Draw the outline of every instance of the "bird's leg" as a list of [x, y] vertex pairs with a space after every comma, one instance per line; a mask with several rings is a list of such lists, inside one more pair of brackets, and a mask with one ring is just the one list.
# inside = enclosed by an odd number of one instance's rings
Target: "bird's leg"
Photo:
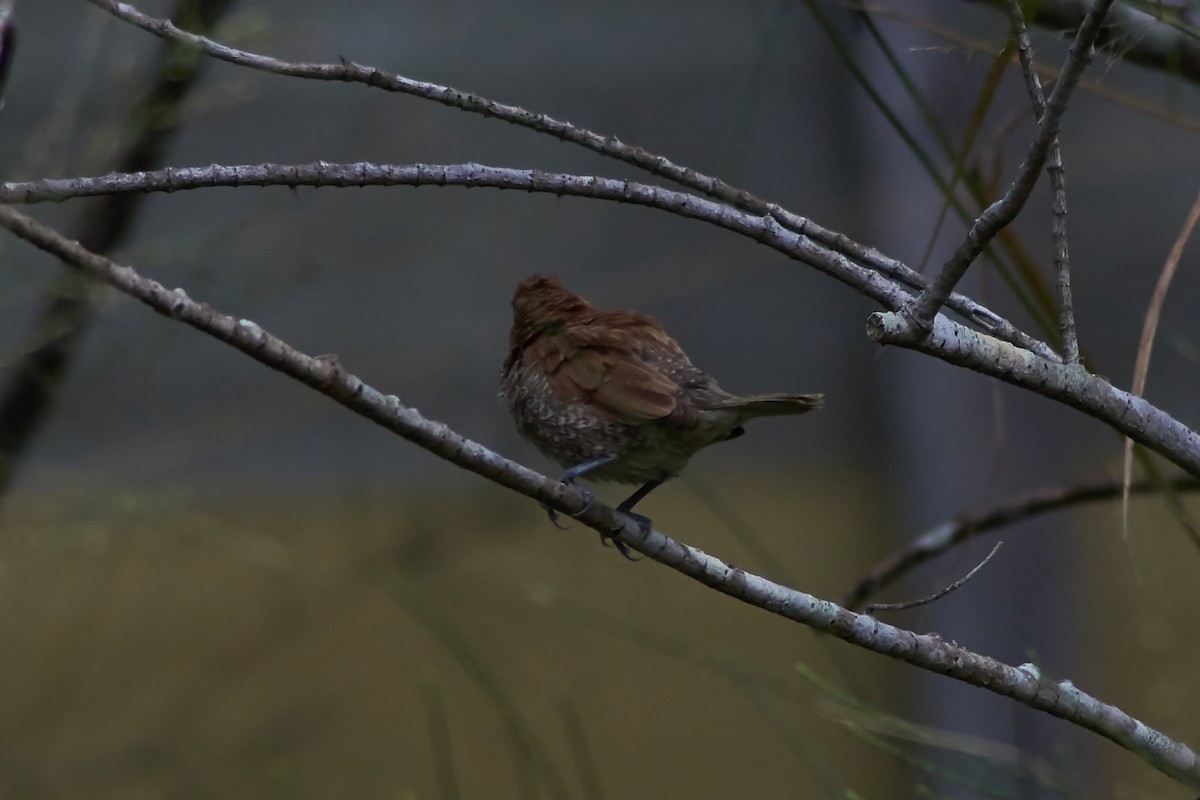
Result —
[[646, 483], [637, 490], [620, 504], [616, 510], [626, 514], [632, 517], [636, 520], [649, 522], [648, 518], [632, 512], [633, 507], [655, 489], [662, 485], [667, 479], [663, 477]]
[[[561, 483], [571, 486], [575, 486], [576, 480], [590, 471], [609, 463], [614, 460], [615, 456], [607, 455], [577, 465], [566, 470], [559, 478]], [[560, 529], [565, 529], [558, 521], [558, 513], [552, 508], [543, 504], [543, 508], [547, 511], [550, 522]], [[576, 486], [577, 490], [582, 494], [585, 500], [584, 510], [594, 501], [594, 494], [586, 489]]]
[[592, 470], [610, 463], [617, 458], [613, 455], [606, 455], [580, 464], [570, 468], [563, 473], [558, 480], [569, 485], [573, 485], [576, 480]]

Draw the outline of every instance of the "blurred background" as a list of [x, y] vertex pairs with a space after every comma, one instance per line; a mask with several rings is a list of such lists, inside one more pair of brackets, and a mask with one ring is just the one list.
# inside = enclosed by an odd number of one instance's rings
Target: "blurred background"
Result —
[[[790, 792], [804, 797], [1185, 797], [1185, 792], [1109, 742], [1003, 699], [846, 646], [722, 597], [651, 563], [628, 564], [579, 525], [557, 532], [537, 505], [446, 464], [228, 348], [112, 293], [101, 293], [43, 425], [32, 427], [0, 505], [0, 789], [9, 797], [708, 797]], [[469, 437], [534, 468], [557, 471], [517, 437], [496, 393], [515, 283], [533, 272], [555, 274], [599, 305], [650, 312], [730, 391], [825, 391], [828, 404], [818, 416], [757, 421], [743, 438], [708, 450], [641, 507], [668, 535], [822, 597], [838, 599], [878, 560], [934, 524], [997, 506], [1020, 490], [1119, 477], [1120, 437], [1069, 409], [912, 353], [874, 347], [863, 333], [870, 302], [807, 267], [731, 234], [654, 211], [579, 199], [486, 190], [401, 188], [354, 190], [223, 189], [144, 197], [112, 255], [162, 283], [262, 326], [310, 355], [335, 353], [349, 371]], [[995, 86], [955, 191], [971, 213], [970, 181], [992, 196], [1012, 178], [1033, 126], [1017, 69], [988, 84], [1008, 27], [1003, 12], [969, 2], [887, 2], [866, 21], [838, 2], [350, 2], [239, 0], [218, 17], [216, 39], [297, 62], [348, 59], [522, 106], [639, 145], [743, 187], [927, 271], [938, 268], [964, 230], [922, 160], [945, 182], [986, 88]], [[154, 165], [332, 162], [464, 162], [649, 179], [628, 167], [510, 125], [363, 86], [293, 80], [208, 60], [170, 118], [148, 122], [133, 111], [153, 81], [161, 42], [80, 1], [18, 4], [19, 44], [0, 121], [0, 159], [7, 181], [107, 173], [146, 128], [178, 126]], [[1117, 504], [1099, 504], [1003, 529], [1004, 548], [973, 582], [934, 605], [886, 617], [1015, 664], [1031, 660], [1178, 739], [1200, 745], [1200, 647], [1191, 632], [1200, 597], [1200, 554], [1161, 500], [1136, 500], [1126, 545]], [[1181, 76], [1126, 66], [1110, 51], [1099, 54], [1062, 134], [1080, 339], [1094, 369], [1128, 387], [1145, 305], [1200, 182], [1200, 99]], [[979, 262], [962, 288], [1039, 336], [1037, 289], [1052, 281], [1049, 200], [1043, 183], [994, 262]], [[60, 264], [7, 235], [0, 238], [0, 385], [53, 331], [34, 331], [41, 307], [61, 287]], [[1187, 309], [1200, 288], [1195, 249], [1185, 255], [1165, 307], [1146, 395], [1193, 428], [1200, 385], [1200, 339]], [[926, 596], [968, 572], [995, 542], [992, 535], [916, 571], [881, 600]], [[33, 215], [77, 237], [101, 199], [30, 208]], [[1034, 30], [1039, 62], [1057, 68], [1067, 46], [1057, 31]], [[908, 146], [847, 66], [862, 70], [916, 147]], [[918, 89], [942, 137], [904, 86], [897, 65]], [[174, 3], [144, 0], [142, 11], [168, 17]]]

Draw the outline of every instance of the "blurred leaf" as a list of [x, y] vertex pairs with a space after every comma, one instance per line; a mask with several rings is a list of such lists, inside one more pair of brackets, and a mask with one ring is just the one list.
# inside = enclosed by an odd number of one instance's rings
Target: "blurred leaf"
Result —
[[431, 675], [421, 681], [422, 697], [425, 703], [434, 768], [440, 795], [445, 800], [456, 800], [460, 797], [454, 765], [448, 718], [436, 675]]
[[569, 798], [570, 794], [557, 767], [523, 715], [485, 659], [473, 647], [465, 634], [445, 615], [425, 592], [393, 570], [381, 583], [384, 590], [393, 600], [428, 631], [458, 663], [467, 675], [495, 707], [508, 733], [514, 752], [517, 775], [524, 785], [535, 788], [539, 780], [553, 798]]
[[[863, 741], [918, 770], [988, 796], [1009, 797], [1012, 793], [1008, 785], [1014, 780], [1056, 790], [1062, 787], [1063, 781], [1058, 769], [1048, 762], [1014, 746], [956, 732], [943, 731], [909, 722], [875, 708], [859, 699], [838, 690], [803, 664], [797, 664], [796, 671], [831, 701], [823, 707], [825, 713]], [[913, 750], [894, 743], [888, 739], [898, 739], [966, 757], [961, 768], [952, 769], [919, 755]]]
[[788, 746], [789, 752], [801, 762], [831, 797], [838, 795], [841, 779], [828, 767], [828, 761], [817, 744], [797, 732], [795, 721], [780, 711], [779, 698], [807, 700], [809, 696], [789, 681], [767, 675], [721, 652], [680, 639], [570, 601], [561, 600], [554, 606], [564, 617], [651, 648], [656, 651], [717, 672], [730, 681], [768, 721]]

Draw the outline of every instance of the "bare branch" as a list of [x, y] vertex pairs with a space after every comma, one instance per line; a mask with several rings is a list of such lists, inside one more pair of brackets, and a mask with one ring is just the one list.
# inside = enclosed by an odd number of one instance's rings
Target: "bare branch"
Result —
[[965, 575], [952, 583], [931, 595], [917, 600], [894, 603], [875, 603], [868, 606], [865, 613], [873, 615], [877, 611], [883, 610], [887, 611], [906, 610], [930, 604], [950, 594], [963, 586], [984, 568], [992, 559], [1003, 543], [998, 541], [988, 555]]
[[876, 342], [905, 347], [1036, 392], [1102, 420], [1117, 430], [1161, 454], [1193, 476], [1200, 477], [1200, 435], [1141, 398], [1119, 389], [1080, 365], [1053, 364], [987, 335], [956, 324], [942, 316], [935, 317], [932, 329], [925, 339], [913, 340], [910, 323], [900, 313], [876, 312], [868, 318], [867, 333]]
[[[1052, 235], [1056, 273], [1056, 289], [1059, 313], [1059, 328], [1063, 361], [1069, 364], [1078, 363], [1080, 359], [1077, 330], [1073, 307], [1070, 277], [1068, 240], [1066, 223], [1067, 201], [1064, 169], [1061, 151], [1060, 138], [1056, 136], [1052, 142], [1046, 167], [1051, 182], [1052, 196]], [[1019, 0], [1010, 0], [1008, 8], [1020, 64], [1036, 117], [1039, 121], [1045, 113], [1046, 104], [1041, 83], [1034, 64], [1030, 39]]]
[[906, 335], [917, 337], [930, 331], [936, 314], [965, 273], [995, 236], [1014, 219], [1025, 205], [1048, 158], [1051, 146], [1058, 134], [1073, 91], [1094, 56], [1093, 46], [1107, 11], [1113, 0], [1095, 0], [1070, 49], [1060, 77], [1041, 117], [1038, 132], [1031, 143], [1016, 179], [1004, 195], [981, 213], [962, 242], [930, 285], [904, 313], [913, 328]]
[[265, 365], [299, 381], [443, 459], [572, 516], [597, 531], [614, 534], [637, 551], [731, 597], [873, 651], [988, 690], [1087, 728], [1138, 754], [1168, 776], [1193, 787], [1200, 787], [1200, 757], [1191, 749], [1076, 688], [1070, 681], [1050, 681], [1032, 664], [1013, 667], [936, 637], [907, 631], [743, 571], [654, 530], [642, 532], [635, 521], [598, 502], [587, 503], [579, 490], [516, 464], [402, 404], [396, 396], [385, 396], [342, 368], [335, 359], [319, 359], [302, 354], [249, 320], [237, 320], [189, 298], [182, 289], [171, 290], [86, 249], [9, 207], [0, 207], [0, 225], [41, 249], [146, 304], [155, 311], [219, 339]]
[[[851, 609], [860, 608], [871, 597], [920, 565], [939, 557], [963, 542], [1043, 514], [1089, 503], [1116, 500], [1122, 496], [1123, 481], [1107, 481], [1072, 487], [1051, 487], [1024, 493], [984, 512], [961, 517], [936, 526], [879, 562], [843, 597], [842, 604]], [[1130, 486], [1131, 494], [1142, 495], [1167, 491], [1190, 492], [1200, 490], [1200, 484], [1193, 477], [1179, 477], [1166, 481], [1145, 480]]]
[[1064, 362], [1068, 364], [1080, 363], [1080, 355], [1077, 326], [1073, 307], [1067, 227], [1067, 200], [1065, 174], [1059, 141], [1057, 136], [1053, 143], [1046, 169], [1050, 178], [1052, 194], [1052, 237], [1056, 275], [1055, 285], [1058, 303], [1061, 349]]

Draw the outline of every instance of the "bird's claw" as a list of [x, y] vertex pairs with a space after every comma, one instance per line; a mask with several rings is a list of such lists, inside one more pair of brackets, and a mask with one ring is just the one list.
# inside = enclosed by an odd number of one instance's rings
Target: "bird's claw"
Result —
[[558, 512], [553, 508], [543, 502], [542, 507], [547, 513], [549, 521], [557, 528], [560, 530], [566, 530], [566, 526], [560, 524]]
[[[642, 559], [633, 555], [626, 544], [618, 538], [621, 532], [620, 528], [609, 532], [600, 534], [602, 543], [606, 546], [611, 542], [622, 556], [631, 561], [637, 561]], [[652, 523], [650, 518], [619, 506], [616, 510], [632, 519], [638, 526], [643, 536], [648, 536], [652, 529]]]
[[[572, 481], [564, 480], [564, 484], [570, 486], [580, 493], [584, 499], [584, 505], [575, 515], [584, 513], [592, 504], [595, 500], [594, 493], [587, 489], [575, 485]], [[559, 523], [559, 513], [553, 508], [543, 502], [542, 507], [547, 513], [549, 519], [554, 526], [562, 531], [567, 527]]]
[[[606, 547], [611, 543], [625, 559], [632, 561], [637, 561], [642, 559], [634, 555], [625, 543], [620, 540], [621, 527], [612, 531], [599, 533], [602, 542]], [[584, 499], [584, 506], [571, 516], [576, 516], [584, 513], [595, 501], [594, 493], [575, 484], [576, 475], [568, 473], [560, 480], [563, 484], [576, 489]], [[650, 534], [652, 527], [651, 519], [627, 508], [623, 505], [617, 507], [616, 511], [629, 517], [637, 524], [644, 537]], [[560, 515], [557, 510], [543, 503], [542, 507], [547, 513], [549, 519], [554, 526], [562, 531], [567, 528], [559, 522]]]

